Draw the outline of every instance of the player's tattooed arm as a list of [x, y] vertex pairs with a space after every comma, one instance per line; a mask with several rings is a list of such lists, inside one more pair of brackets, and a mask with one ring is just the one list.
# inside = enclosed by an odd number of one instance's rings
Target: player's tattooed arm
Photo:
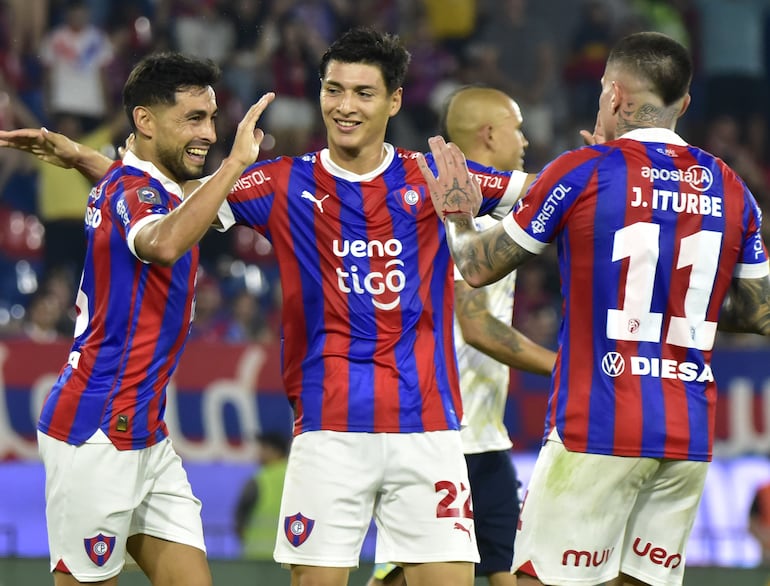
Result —
[[455, 282], [455, 314], [461, 330], [464, 341], [471, 346], [509, 367], [548, 376], [552, 372], [556, 356], [554, 352], [537, 344], [507, 323], [500, 320], [492, 314], [489, 308], [487, 292], [485, 288], [473, 288], [461, 279]]
[[744, 279], [734, 278], [720, 315], [718, 325], [721, 330], [733, 332], [756, 333], [764, 335], [770, 335], [770, 277], [756, 279]]
[[435, 210], [445, 223], [448, 244], [454, 260], [465, 280], [475, 288], [498, 280], [533, 255], [514, 243], [499, 224], [483, 232], [478, 232], [473, 218], [478, 212], [482, 199], [481, 191], [475, 179], [469, 174], [462, 150], [452, 143], [446, 143], [441, 136], [428, 139], [438, 173], [435, 177], [422, 155], [418, 156], [417, 162], [428, 187]]
[[478, 231], [472, 216], [460, 214], [451, 214], [446, 217], [445, 224], [448, 244], [455, 263], [463, 277], [471, 286], [478, 287], [497, 281], [535, 255], [522, 248], [509, 237], [501, 222], [483, 231]]

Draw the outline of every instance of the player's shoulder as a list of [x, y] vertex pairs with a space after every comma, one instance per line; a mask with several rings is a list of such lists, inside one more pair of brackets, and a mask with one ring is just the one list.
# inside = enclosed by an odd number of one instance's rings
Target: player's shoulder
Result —
[[[398, 160], [404, 162], [412, 162], [415, 164], [418, 157], [421, 153], [418, 151], [395, 146], [394, 151], [395, 155], [394, 160]], [[432, 154], [427, 152], [424, 156], [432, 161]]]

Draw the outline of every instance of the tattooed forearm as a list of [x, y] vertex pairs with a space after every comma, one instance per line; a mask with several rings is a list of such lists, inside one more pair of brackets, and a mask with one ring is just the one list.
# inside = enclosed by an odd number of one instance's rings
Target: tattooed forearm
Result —
[[513, 242], [502, 227], [498, 225], [482, 232], [477, 231], [473, 219], [466, 214], [449, 215], [445, 223], [448, 243], [454, 260], [463, 277], [471, 286], [479, 287], [496, 281], [533, 256]]
[[461, 330], [463, 339], [467, 344], [510, 367], [538, 374], [547, 375], [552, 371], [555, 359], [555, 353], [548, 349], [538, 345], [507, 323], [502, 321], [490, 312], [487, 288], [473, 288], [463, 281], [455, 281], [455, 311]]
[[770, 277], [760, 279], [734, 279], [730, 291], [721, 311], [719, 321], [719, 328], [726, 331], [737, 332], [756, 333], [764, 335], [770, 335]]

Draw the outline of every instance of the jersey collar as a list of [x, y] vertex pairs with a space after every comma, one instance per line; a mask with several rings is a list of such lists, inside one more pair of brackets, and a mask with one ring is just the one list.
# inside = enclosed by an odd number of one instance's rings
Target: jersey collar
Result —
[[323, 149], [320, 154], [321, 163], [326, 170], [333, 176], [352, 182], [366, 182], [373, 179], [382, 173], [386, 170], [393, 160], [395, 152], [394, 147], [388, 143], [384, 143], [385, 153], [383, 160], [377, 168], [365, 174], [360, 175], [344, 169], [332, 161], [330, 157], [328, 148]]
[[122, 160], [124, 165], [130, 166], [138, 169], [148, 174], [160, 182], [167, 191], [176, 195], [181, 199], [185, 196], [182, 187], [177, 183], [173, 181], [166, 176], [151, 162], [140, 159], [132, 151], [127, 151]]
[[619, 137], [623, 139], [630, 139], [642, 142], [649, 142], [664, 143], [681, 146], [687, 146], [688, 143], [675, 132], [669, 129], [663, 128], [640, 128], [628, 132]]

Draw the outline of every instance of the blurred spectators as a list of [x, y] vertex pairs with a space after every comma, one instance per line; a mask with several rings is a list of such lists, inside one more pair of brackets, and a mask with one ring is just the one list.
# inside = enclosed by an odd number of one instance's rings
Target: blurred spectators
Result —
[[30, 299], [22, 325], [21, 334], [24, 338], [41, 343], [48, 343], [57, 341], [63, 338], [57, 326], [64, 317], [65, 311], [59, 300], [53, 293], [41, 291]]
[[318, 96], [320, 89], [318, 65], [321, 56], [327, 45], [320, 34], [314, 29], [307, 27], [298, 13], [290, 12], [280, 17], [277, 23], [278, 40], [270, 57], [269, 62], [276, 98], [264, 114], [264, 125], [275, 138], [275, 149], [278, 154], [291, 156], [303, 154], [309, 149], [312, 136], [318, 125]]
[[225, 0], [174, 0], [173, 7], [174, 15], [172, 32], [177, 50], [198, 58], [209, 59], [221, 66], [228, 59], [234, 47], [236, 37], [236, 33], [233, 21], [225, 16], [222, 12], [225, 6]]
[[698, 48], [703, 85], [700, 100], [705, 102], [704, 116], [707, 121], [725, 113], [734, 116], [738, 121], [743, 136], [748, 124], [767, 124], [768, 93], [767, 68], [765, 61], [765, 33], [770, 5], [766, 0], [694, 0], [699, 16], [698, 20], [700, 44]]
[[[427, 136], [437, 131], [435, 113], [450, 90], [461, 84], [479, 82], [510, 92], [522, 106], [528, 140], [527, 167], [537, 170], [563, 150], [582, 144], [576, 129], [593, 127], [606, 51], [620, 34], [643, 29], [663, 31], [691, 45], [696, 63], [695, 104], [683, 120], [684, 137], [702, 144], [737, 168], [765, 210], [770, 206], [770, 119], [767, 101], [769, 0], [417, 0], [120, 0], [57, 0], [39, 1], [7, 0], [0, 4], [0, 129], [46, 124], [107, 150], [124, 141], [127, 132], [121, 106], [122, 81], [136, 62], [149, 51], [175, 49], [216, 60], [224, 69], [219, 95], [218, 141], [207, 158], [208, 173], [219, 165], [245, 109], [266, 90], [276, 90], [278, 97], [265, 114], [264, 127], [268, 134], [260, 158], [299, 154], [324, 145], [318, 121], [318, 58], [331, 40], [350, 25], [367, 24], [400, 34], [413, 56], [401, 109], [389, 132], [388, 141], [407, 148], [425, 150]], [[0, 149], [0, 332], [19, 331], [34, 302], [53, 286], [66, 296], [63, 332], [71, 337], [75, 285], [82, 258], [82, 217], [89, 185], [73, 173], [43, 166], [18, 151]], [[208, 271], [203, 279], [193, 336], [221, 341], [260, 340], [277, 335], [276, 315], [280, 308], [278, 274], [266, 240], [234, 231], [223, 234], [211, 232], [201, 242], [201, 263]], [[522, 270], [516, 292], [516, 325], [534, 339], [552, 346], [558, 327], [560, 297], [554, 261], [533, 263]], [[719, 344], [745, 345], [744, 337], [719, 335]]]
[[570, 42], [570, 50], [564, 65], [564, 78], [568, 93], [574, 127], [578, 129], [593, 127], [596, 116], [598, 101], [598, 90], [608, 54], [614, 41], [610, 15], [601, 0], [583, 0], [581, 8], [580, 17]]
[[547, 21], [533, 18], [528, 0], [500, 0], [500, 10], [488, 15], [479, 33], [479, 38], [490, 61], [487, 71], [487, 79], [478, 80], [500, 89], [515, 98], [520, 105], [525, 122], [523, 130], [528, 139], [527, 164], [532, 168], [542, 168], [561, 148], [558, 144], [557, 129], [561, 129], [566, 106], [565, 93], [562, 81], [560, 59], [555, 41], [551, 34]]
[[84, 131], [89, 132], [102, 123], [110, 110], [106, 74], [106, 68], [113, 58], [113, 46], [105, 31], [93, 25], [90, 20], [89, 8], [83, 0], [71, 0], [66, 13], [65, 22], [57, 26], [44, 36], [40, 50], [41, 59], [45, 69], [45, 93], [47, 113], [50, 118], [65, 115], [77, 116]]

